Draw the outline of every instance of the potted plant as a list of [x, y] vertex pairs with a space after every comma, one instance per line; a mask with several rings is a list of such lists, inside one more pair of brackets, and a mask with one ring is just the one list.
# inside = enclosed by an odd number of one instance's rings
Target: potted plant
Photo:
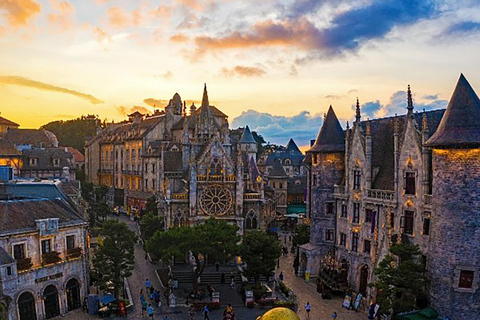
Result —
[[46, 265], [55, 263], [61, 261], [60, 254], [59, 252], [55, 251], [51, 251], [51, 252], [43, 254], [42, 257], [42, 264]]
[[21, 259], [18, 259], [17, 262], [17, 267], [18, 271], [22, 271], [30, 269], [32, 266], [33, 265], [30, 257], [25, 257]]
[[82, 253], [82, 249], [79, 247], [75, 247], [77, 248], [68, 249], [67, 252], [67, 257], [70, 258], [75, 258], [80, 257]]

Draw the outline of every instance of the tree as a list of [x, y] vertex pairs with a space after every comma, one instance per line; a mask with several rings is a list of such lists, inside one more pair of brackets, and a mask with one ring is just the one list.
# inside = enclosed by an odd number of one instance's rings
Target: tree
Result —
[[157, 200], [155, 196], [153, 196], [148, 199], [147, 198], [146, 209], [146, 213], [151, 213], [155, 215], [159, 214], [158, 213]]
[[194, 288], [197, 284], [198, 279], [203, 272], [207, 258], [210, 261], [224, 261], [232, 259], [236, 255], [237, 251], [236, 246], [240, 239], [237, 233], [239, 227], [235, 225], [230, 225], [223, 221], [212, 218], [199, 225], [193, 227], [175, 228], [171, 228], [164, 232], [157, 231], [146, 243], [147, 251], [158, 257], [164, 261], [169, 261], [172, 256], [184, 257], [190, 250], [197, 266], [194, 273]]
[[248, 265], [244, 273], [249, 277], [254, 277], [256, 286], [258, 287], [259, 282], [259, 278], [262, 274], [268, 278], [274, 270], [276, 265], [276, 260], [281, 256], [281, 248], [280, 244], [276, 238], [267, 234], [265, 231], [257, 230], [253, 230], [245, 233], [240, 247], [240, 251], [242, 259]]
[[305, 244], [309, 242], [310, 238], [310, 228], [308, 225], [303, 224], [295, 226], [293, 233], [293, 245], [297, 246]]
[[164, 230], [164, 223], [163, 218], [160, 217], [150, 212], [141, 217], [139, 224], [142, 235], [142, 238], [146, 241], [150, 239], [154, 234], [157, 230]]
[[122, 286], [123, 278], [130, 276], [134, 266], [134, 247], [136, 240], [136, 236], [134, 232], [130, 230], [124, 222], [120, 222], [113, 220], [108, 220], [103, 223], [103, 228], [101, 233], [103, 241], [93, 259], [93, 264], [98, 274], [101, 275], [98, 282], [102, 290], [108, 289], [112, 283], [113, 287], [113, 293], [117, 297]]
[[424, 264], [420, 262], [421, 252], [418, 246], [405, 243], [394, 244], [390, 249], [390, 252], [379, 264], [374, 270], [377, 281], [370, 285], [380, 290], [377, 300], [381, 307], [381, 312], [391, 312], [394, 316], [400, 312], [412, 310], [415, 306], [416, 302], [425, 296], [427, 281], [428, 283]]

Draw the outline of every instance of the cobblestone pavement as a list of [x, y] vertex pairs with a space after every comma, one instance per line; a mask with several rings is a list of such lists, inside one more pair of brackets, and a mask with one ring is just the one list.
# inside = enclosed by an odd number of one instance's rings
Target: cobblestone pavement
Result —
[[[363, 320], [367, 319], [366, 314], [342, 308], [343, 299], [338, 297], [334, 297], [330, 300], [326, 300], [322, 299], [321, 294], [316, 291], [316, 286], [314, 281], [309, 283], [305, 282], [302, 278], [298, 277], [294, 274], [293, 262], [295, 254], [289, 253], [280, 257], [280, 268], [275, 269], [277, 278], [281, 271], [284, 277], [284, 283], [297, 295], [298, 305], [298, 309], [297, 313], [301, 320], [308, 319], [304, 307], [307, 302], [310, 302], [311, 308], [310, 319], [315, 320], [331, 320], [333, 312], [337, 312], [338, 316], [337, 320]], [[279, 238], [284, 246], [285, 244], [285, 237], [282, 233]], [[292, 246], [287, 235], [287, 238], [286, 244], [289, 249]]]

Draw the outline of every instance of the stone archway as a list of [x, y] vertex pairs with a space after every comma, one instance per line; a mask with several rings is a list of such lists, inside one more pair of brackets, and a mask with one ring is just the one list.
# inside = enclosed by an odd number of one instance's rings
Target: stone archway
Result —
[[68, 281], [66, 285], [67, 303], [68, 311], [70, 311], [78, 308], [81, 306], [80, 291], [80, 285], [78, 281], [74, 278], [73, 278]]
[[22, 320], [36, 320], [37, 316], [35, 304], [35, 299], [33, 295], [29, 292], [24, 292], [19, 296], [17, 305], [18, 307], [19, 319]]
[[364, 296], [366, 296], [367, 287], [368, 283], [369, 270], [368, 265], [363, 265], [365, 266], [362, 266], [359, 272], [359, 293], [360, 293]]
[[45, 316], [46, 319], [52, 318], [56, 316], [60, 315], [60, 311], [59, 302], [58, 292], [57, 288], [53, 285], [48, 285], [45, 289], [43, 293], [44, 300]]

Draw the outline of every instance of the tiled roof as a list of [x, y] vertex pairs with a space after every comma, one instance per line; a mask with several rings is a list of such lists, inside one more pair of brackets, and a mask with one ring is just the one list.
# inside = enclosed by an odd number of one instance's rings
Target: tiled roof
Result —
[[51, 147], [58, 147], [58, 141], [55, 135], [51, 132], [46, 130], [38, 129], [18, 129], [10, 128], [5, 135], [6, 140], [10, 141], [16, 145], [32, 145], [38, 148], [42, 147], [46, 148]]
[[286, 177], [287, 175], [282, 165], [279, 160], [278, 160], [274, 162], [271, 172], [269, 172], [268, 176], [271, 177]]
[[36, 228], [36, 224], [35, 220], [39, 219], [54, 218], [59, 218], [59, 225], [75, 222], [83, 222], [83, 220], [73, 211], [69, 205], [58, 199], [53, 200], [43, 199], [25, 199], [23, 200], [4, 200], [0, 201], [0, 232], [11, 231], [31, 230]]
[[72, 147], [67, 147], [68, 152], [70, 152], [77, 163], [78, 162], [85, 162], [85, 158], [83, 154], [78, 150]]
[[13, 126], [19, 127], [19, 124], [16, 123], [5, 118], [0, 116], [0, 125], [9, 126], [15, 127]]
[[[45, 149], [39, 149], [23, 150], [22, 152], [25, 158], [22, 170], [29, 170], [56, 169], [60, 169], [60, 170], [64, 167], [72, 168], [72, 158], [73, 158], [72, 154], [65, 150], [65, 148], [47, 148]], [[38, 159], [36, 165], [30, 165], [29, 159], [34, 158]], [[59, 165], [54, 167], [53, 164], [53, 159], [59, 159], [60, 161]]]
[[0, 155], [2, 156], [19, 155], [22, 153], [16, 149], [13, 143], [9, 141], [4, 139], [0, 139]]
[[332, 107], [330, 106], [323, 124], [318, 135], [314, 145], [307, 152], [344, 152], [345, 148], [345, 134], [334, 112]]
[[466, 79], [463, 74], [461, 74], [440, 124], [437, 130], [427, 142], [427, 145], [433, 147], [476, 147], [480, 146], [480, 100]]
[[283, 164], [285, 164], [285, 159], [290, 159], [292, 167], [293, 166], [299, 166], [303, 163], [302, 162], [305, 157], [303, 154], [299, 153], [299, 154], [295, 153], [291, 154], [290, 153], [286, 153], [286, 151], [274, 151], [276, 152], [269, 153], [266, 158], [264, 162], [265, 167], [266, 166], [273, 166], [273, 165], [277, 159], [281, 159]]
[[132, 191], [128, 191], [127, 197], [139, 199], [147, 200], [151, 198], [151, 197], [155, 195], [152, 193], [136, 190], [130, 190]]
[[125, 140], [134, 139], [140, 139], [146, 135], [154, 126], [161, 122], [164, 117], [162, 114], [162, 116], [150, 117], [143, 120], [139, 123], [135, 123], [129, 122], [120, 124], [114, 128], [109, 130], [105, 130], [100, 133], [101, 137], [101, 143], [112, 143], [121, 142]]
[[300, 150], [292, 138], [291, 137], [288, 143], [287, 142], [286, 151], [288, 153], [297, 154], [301, 154], [301, 152]]
[[256, 143], [255, 139], [254, 139], [252, 134], [248, 126], [249, 125], [247, 125], [244, 130], [240, 140], [239, 143]]

